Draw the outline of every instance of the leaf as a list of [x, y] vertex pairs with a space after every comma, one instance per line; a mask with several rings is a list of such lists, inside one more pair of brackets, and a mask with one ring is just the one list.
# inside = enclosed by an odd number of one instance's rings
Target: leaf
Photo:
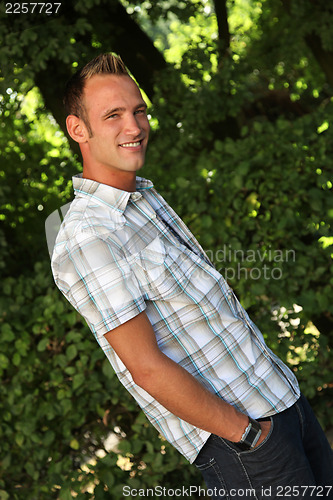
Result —
[[6, 369], [8, 367], [9, 363], [9, 359], [2, 353], [0, 353], [0, 368], [2, 369]]
[[100, 484], [96, 486], [94, 490], [94, 496], [95, 500], [105, 500], [105, 494], [104, 485], [102, 484]]
[[21, 357], [19, 353], [16, 352], [13, 356], [12, 361], [13, 365], [15, 366], [19, 366], [21, 361]]
[[70, 442], [70, 447], [75, 450], [78, 450], [80, 447], [80, 445], [77, 439], [73, 438]]
[[75, 390], [83, 384], [85, 380], [85, 378], [84, 374], [78, 373], [80, 374], [76, 374], [73, 378], [73, 385], [72, 383], [73, 390]]
[[102, 370], [103, 374], [106, 378], [110, 379], [114, 378], [115, 374], [115, 373], [108, 359], [104, 359], [102, 365]]
[[44, 434], [43, 441], [45, 447], [47, 447], [54, 441], [55, 437], [56, 436], [54, 431], [49, 430]]
[[25, 466], [25, 468], [28, 474], [29, 474], [32, 478], [35, 472], [35, 467], [33, 463], [31, 462], [27, 462]]
[[75, 345], [70, 345], [66, 350], [66, 356], [68, 361], [70, 361], [74, 359], [76, 357], [77, 353], [77, 349]]
[[19, 447], [22, 447], [24, 442], [24, 436], [20, 433], [18, 433], [15, 437], [15, 441]]
[[11, 327], [8, 323], [6, 323], [2, 325], [1, 330], [1, 338], [3, 341], [10, 342], [15, 339], [15, 335]]
[[59, 500], [72, 500], [73, 498], [72, 493], [70, 488], [62, 488], [59, 494]]
[[45, 351], [47, 346], [49, 342], [49, 338], [45, 337], [46, 338], [41, 339], [37, 345], [37, 351], [41, 352]]

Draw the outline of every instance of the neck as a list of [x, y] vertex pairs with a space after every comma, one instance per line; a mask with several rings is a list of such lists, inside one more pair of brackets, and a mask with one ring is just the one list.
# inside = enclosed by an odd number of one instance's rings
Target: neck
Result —
[[83, 177], [97, 182], [111, 186], [124, 191], [132, 192], [136, 192], [136, 172], [111, 171], [100, 171], [96, 169], [90, 169], [88, 165], [83, 164]]

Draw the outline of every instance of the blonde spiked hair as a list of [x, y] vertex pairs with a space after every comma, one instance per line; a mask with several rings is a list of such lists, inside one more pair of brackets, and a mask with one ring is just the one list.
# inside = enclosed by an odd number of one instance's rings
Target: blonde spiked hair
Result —
[[88, 117], [83, 100], [83, 94], [86, 81], [95, 75], [111, 74], [121, 76], [121, 75], [130, 76], [120, 56], [115, 55], [108, 53], [104, 53], [97, 56], [74, 74], [67, 83], [65, 90], [63, 102], [65, 107], [66, 115], [74, 115], [83, 120], [88, 129], [90, 136], [92, 132]]

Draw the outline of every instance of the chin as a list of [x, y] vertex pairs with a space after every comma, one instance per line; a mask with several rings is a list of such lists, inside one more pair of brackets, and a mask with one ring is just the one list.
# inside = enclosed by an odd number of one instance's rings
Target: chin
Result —
[[140, 163], [136, 165], [133, 169], [133, 171], [139, 171], [144, 166], [144, 162], [140, 162]]

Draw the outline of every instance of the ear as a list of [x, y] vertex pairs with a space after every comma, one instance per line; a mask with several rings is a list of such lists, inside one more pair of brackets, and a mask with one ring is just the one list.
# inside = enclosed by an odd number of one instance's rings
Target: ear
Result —
[[89, 136], [89, 134], [87, 128], [82, 119], [81, 119], [74, 115], [69, 115], [66, 119], [66, 124], [67, 130], [71, 138], [75, 141], [82, 144], [82, 143], [86, 142]]

